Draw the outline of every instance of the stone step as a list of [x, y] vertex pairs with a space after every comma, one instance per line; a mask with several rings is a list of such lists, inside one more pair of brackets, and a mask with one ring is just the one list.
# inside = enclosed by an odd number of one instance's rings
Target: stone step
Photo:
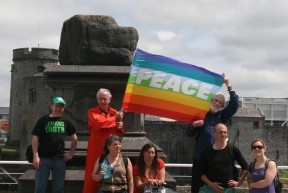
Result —
[[[65, 185], [65, 193], [72, 193], [70, 192], [77, 193], [82, 193], [84, 181], [84, 170], [66, 170]], [[34, 182], [35, 176], [35, 170], [33, 169], [28, 169], [30, 170], [26, 170], [24, 174], [19, 177], [18, 182], [18, 193], [29, 193], [34, 192], [34, 188], [35, 184]], [[176, 182], [174, 178], [173, 179], [167, 171], [166, 173], [166, 183], [171, 187], [176, 188]], [[46, 193], [52, 193], [51, 182], [51, 175], [50, 175], [47, 188]]]
[[[68, 170], [66, 171], [65, 182], [65, 193], [72, 193], [70, 192], [77, 193], [82, 193], [84, 177], [84, 170]], [[35, 184], [34, 180], [35, 178], [35, 170], [32, 169], [28, 170], [22, 175], [20, 177], [18, 180], [18, 192], [21, 193], [29, 193], [34, 192], [34, 188]], [[48, 183], [46, 193], [52, 193], [51, 174], [48, 181]]]

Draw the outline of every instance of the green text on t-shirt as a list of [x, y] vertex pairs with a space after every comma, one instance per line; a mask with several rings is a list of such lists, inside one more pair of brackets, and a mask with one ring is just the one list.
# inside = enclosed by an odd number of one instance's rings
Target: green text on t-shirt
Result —
[[46, 133], [63, 133], [65, 132], [65, 128], [64, 123], [63, 121], [49, 121], [47, 124], [45, 129]]

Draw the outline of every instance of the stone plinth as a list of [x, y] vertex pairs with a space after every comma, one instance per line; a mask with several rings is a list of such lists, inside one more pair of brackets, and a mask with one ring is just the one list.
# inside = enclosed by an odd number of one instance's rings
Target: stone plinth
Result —
[[[84, 171], [82, 170], [68, 170], [66, 171], [65, 182], [65, 193], [82, 193], [84, 177]], [[35, 176], [35, 170], [27, 170], [18, 180], [18, 192], [21, 193], [29, 193], [34, 192], [35, 180], [34, 182]], [[51, 174], [48, 181], [48, 183], [46, 193], [52, 193], [52, 187]]]
[[[84, 170], [68, 170], [66, 171], [65, 182], [65, 193], [82, 193], [84, 181]], [[35, 184], [34, 182], [35, 176], [35, 170], [27, 170], [18, 180], [19, 184], [18, 187], [18, 192], [21, 193], [29, 193], [34, 192], [34, 188]], [[176, 187], [176, 182], [167, 172], [166, 177], [167, 186], [168, 185], [172, 187]], [[50, 175], [47, 187], [46, 193], [52, 193], [51, 175]]]
[[[158, 154], [161, 158], [165, 158], [167, 156], [163, 153], [162, 149], [146, 137], [145, 138], [146, 133], [144, 132], [126, 132], [122, 140], [122, 153], [129, 157], [133, 165], [136, 163], [136, 160], [139, 155], [142, 148], [146, 143], [153, 143], [155, 146]], [[86, 141], [78, 141], [76, 150], [73, 159], [68, 162], [67, 165], [72, 167], [76, 167], [80, 169], [84, 168], [85, 166], [85, 162], [87, 146], [88, 142]], [[66, 152], [70, 150], [69, 149], [71, 142], [69, 141], [65, 141]]]

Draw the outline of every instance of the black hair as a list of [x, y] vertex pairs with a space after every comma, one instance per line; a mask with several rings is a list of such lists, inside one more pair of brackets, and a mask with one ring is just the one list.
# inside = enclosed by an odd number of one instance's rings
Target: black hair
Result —
[[146, 143], [142, 148], [139, 156], [137, 160], [137, 166], [139, 171], [139, 175], [141, 178], [145, 178], [145, 168], [144, 153], [148, 151], [149, 149], [154, 148], [155, 152], [155, 156], [152, 162], [151, 169], [152, 173], [155, 175], [157, 175], [158, 169], [158, 156], [156, 148], [154, 144], [152, 143]]
[[105, 144], [103, 148], [104, 150], [104, 152], [107, 156], [110, 152], [108, 146], [110, 146], [114, 141], [118, 141], [121, 142], [121, 140], [119, 136], [117, 135], [112, 135], [110, 136], [106, 139]]

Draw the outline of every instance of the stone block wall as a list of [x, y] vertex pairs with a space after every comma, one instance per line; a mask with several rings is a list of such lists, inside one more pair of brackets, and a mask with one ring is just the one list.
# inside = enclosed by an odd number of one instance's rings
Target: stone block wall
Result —
[[[254, 120], [248, 119], [237, 120], [233, 119], [228, 125], [229, 131], [229, 141], [239, 148], [248, 163], [252, 162], [254, 159], [251, 154], [250, 145], [253, 139], [262, 138], [266, 142], [267, 148], [266, 156], [272, 159], [276, 160], [278, 165], [287, 165], [288, 161], [288, 146], [287, 142], [288, 132], [286, 127], [279, 128], [263, 126], [261, 119], [259, 127], [255, 127]], [[194, 137], [188, 137], [186, 134], [187, 123], [173, 122], [149, 121], [145, 121], [144, 131], [146, 132], [146, 137], [161, 148], [166, 156], [165, 161], [167, 163], [178, 163], [191, 164], [195, 139]], [[168, 172], [174, 175], [191, 175], [191, 168], [167, 168]], [[181, 184], [190, 183], [190, 178], [185, 179], [176, 179], [178, 185]]]
[[144, 130], [147, 134], [146, 137], [163, 149], [163, 151], [166, 155], [165, 161], [171, 163], [192, 163], [192, 154], [194, 139], [186, 136], [186, 128], [187, 124], [182, 123], [178, 122], [166, 122], [150, 121], [146, 121], [144, 126]]
[[[251, 143], [254, 139], [259, 138], [264, 139], [267, 146], [267, 150], [266, 154], [269, 158], [277, 161], [278, 165], [287, 165], [288, 161], [288, 145], [287, 141], [288, 135], [288, 131], [286, 127], [278, 127], [264, 126], [264, 129], [260, 124], [260, 128], [254, 128], [253, 121], [239, 120], [233, 120], [232, 124], [228, 124], [229, 132], [229, 140], [236, 146], [240, 149], [243, 155], [246, 159], [248, 163], [253, 160], [251, 153], [250, 147]], [[188, 137], [186, 134], [187, 123], [173, 122], [149, 121], [145, 121], [144, 131], [146, 132], [146, 137], [159, 146], [163, 151], [166, 155], [165, 161], [169, 163], [192, 163], [192, 157], [195, 137]]]

